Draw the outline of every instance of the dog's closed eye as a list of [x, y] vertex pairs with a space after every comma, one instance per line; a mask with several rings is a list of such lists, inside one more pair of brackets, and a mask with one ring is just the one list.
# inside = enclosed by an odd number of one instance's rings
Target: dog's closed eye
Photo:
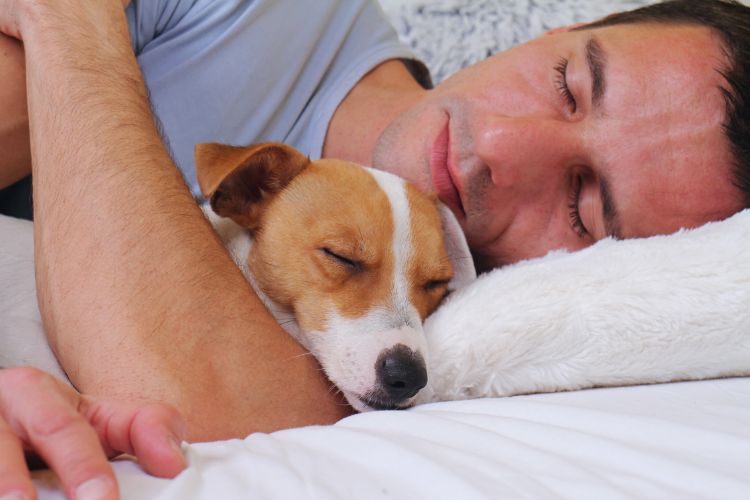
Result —
[[426, 291], [438, 290], [447, 286], [450, 281], [450, 278], [446, 279], [429, 280], [422, 286]]
[[333, 262], [340, 265], [345, 267], [353, 272], [357, 272], [361, 271], [363, 266], [361, 262], [343, 255], [327, 247], [323, 247], [319, 250]]
[[452, 278], [446, 278], [444, 279], [438, 279], [430, 280], [424, 283], [423, 288], [427, 295], [434, 298], [438, 296], [437, 302], [434, 303], [433, 309], [438, 307], [450, 293], [448, 286]]

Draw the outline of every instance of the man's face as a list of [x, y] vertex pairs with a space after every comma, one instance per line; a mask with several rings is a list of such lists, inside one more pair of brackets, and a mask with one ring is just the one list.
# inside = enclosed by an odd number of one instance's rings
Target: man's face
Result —
[[722, 129], [727, 108], [718, 86], [725, 84], [718, 70], [727, 63], [717, 36], [703, 27], [637, 24], [548, 35], [492, 57], [449, 78], [388, 126], [376, 144], [373, 165], [398, 173], [426, 191], [433, 191], [454, 211], [482, 265], [494, 266], [543, 255], [554, 248], [579, 249], [609, 235], [625, 238], [662, 234], [726, 217], [742, 208], [739, 190], [732, 184], [730, 148]]

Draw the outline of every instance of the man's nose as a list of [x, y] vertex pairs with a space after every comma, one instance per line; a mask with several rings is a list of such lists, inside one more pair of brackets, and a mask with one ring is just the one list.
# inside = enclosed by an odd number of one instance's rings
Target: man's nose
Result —
[[475, 152], [479, 159], [489, 168], [493, 184], [502, 187], [508, 187], [530, 182], [536, 184], [540, 181], [560, 171], [580, 156], [580, 138], [576, 124], [559, 119], [550, 118], [493, 116], [487, 119], [475, 136]]

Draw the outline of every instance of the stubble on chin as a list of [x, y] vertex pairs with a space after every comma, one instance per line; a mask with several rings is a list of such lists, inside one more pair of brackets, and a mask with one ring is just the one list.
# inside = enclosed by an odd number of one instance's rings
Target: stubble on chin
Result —
[[[495, 268], [504, 266], [512, 262], [506, 255], [501, 254], [497, 244], [502, 235], [498, 234], [488, 240], [487, 236], [488, 226], [493, 220], [497, 207], [489, 204], [492, 181], [490, 169], [486, 167], [481, 167], [467, 181], [465, 188], [466, 202], [464, 206], [466, 217], [464, 228], [474, 261], [477, 272], [486, 272]], [[474, 237], [478, 235], [479, 241]]]
[[489, 168], [483, 166], [466, 179], [465, 190], [465, 199], [464, 207], [467, 219], [482, 219], [491, 211], [491, 207], [487, 207], [485, 202], [492, 180]]
[[372, 159], [372, 167], [398, 175], [414, 185], [420, 190], [427, 193], [435, 193], [429, 167], [429, 160], [420, 152], [428, 150], [426, 146], [418, 143], [422, 135], [414, 135], [413, 130], [420, 125], [418, 119], [421, 113], [419, 109], [413, 109], [403, 113], [395, 118], [382, 132], [374, 145]]

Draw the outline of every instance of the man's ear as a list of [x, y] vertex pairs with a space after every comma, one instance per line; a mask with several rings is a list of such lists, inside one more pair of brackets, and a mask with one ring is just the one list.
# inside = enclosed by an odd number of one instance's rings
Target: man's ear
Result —
[[231, 218], [239, 224], [252, 230], [257, 229], [261, 215], [270, 199], [281, 190], [310, 163], [309, 158], [290, 146], [278, 143], [267, 143], [243, 147], [237, 147], [213, 143], [195, 145], [195, 158], [197, 179], [204, 197], [209, 200], [212, 208], [218, 215]]
[[568, 32], [586, 25], [589, 23], [580, 22], [573, 24], [554, 28], [545, 32], [545, 35], [551, 35]]

